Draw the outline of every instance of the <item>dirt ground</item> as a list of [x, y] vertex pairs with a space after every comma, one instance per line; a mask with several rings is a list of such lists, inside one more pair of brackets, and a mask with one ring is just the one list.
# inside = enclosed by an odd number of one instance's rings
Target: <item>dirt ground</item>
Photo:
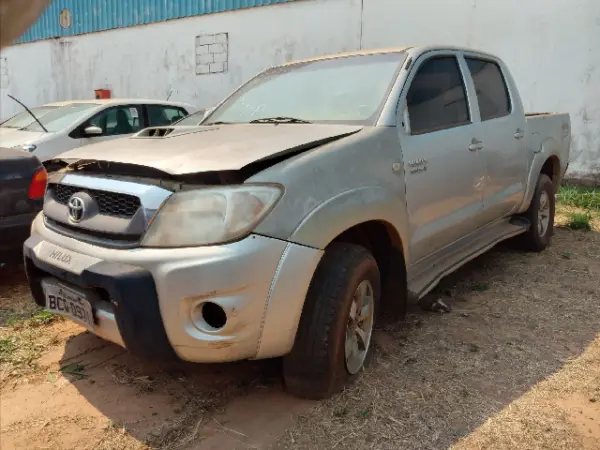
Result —
[[505, 244], [483, 256], [443, 281], [433, 294], [452, 306], [452, 313], [428, 313], [412, 308], [405, 322], [382, 327], [376, 334], [376, 355], [370, 367], [355, 386], [325, 402], [303, 402], [282, 393], [277, 361], [251, 362], [223, 365], [155, 364], [136, 359], [121, 348], [98, 339], [73, 323], [38, 313], [28, 320], [19, 320], [20, 315], [34, 311], [19, 267], [0, 270], [0, 364], [0, 449], [20, 449], [225, 449], [461, 449], [570, 449], [597, 450], [600, 446], [600, 231], [574, 231], [558, 228], [552, 246], [542, 254], [518, 253]]

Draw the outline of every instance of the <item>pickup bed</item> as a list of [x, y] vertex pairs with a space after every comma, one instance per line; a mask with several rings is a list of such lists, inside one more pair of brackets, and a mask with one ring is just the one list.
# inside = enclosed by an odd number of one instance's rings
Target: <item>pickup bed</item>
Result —
[[197, 126], [154, 127], [143, 130], [130, 138], [92, 145], [62, 154], [53, 164], [42, 213], [35, 220], [25, 248], [26, 269], [35, 301], [86, 326], [89, 330], [142, 356], [208, 362], [283, 357], [283, 374], [287, 390], [299, 396], [318, 398], [328, 397], [356, 378], [370, 358], [373, 327], [382, 314], [402, 316], [409, 300], [422, 298], [441, 278], [503, 240], [515, 237], [524, 250], [541, 251], [550, 243], [553, 230], [555, 192], [566, 169], [569, 155], [570, 123], [568, 114], [525, 114], [515, 82], [505, 64], [495, 56], [468, 49], [435, 46], [379, 50], [329, 56], [286, 64], [266, 70], [227, 97]]

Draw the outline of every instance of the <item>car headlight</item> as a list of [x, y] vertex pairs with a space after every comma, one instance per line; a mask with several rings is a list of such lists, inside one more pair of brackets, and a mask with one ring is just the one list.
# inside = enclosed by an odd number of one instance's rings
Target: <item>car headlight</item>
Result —
[[236, 240], [246, 236], [263, 220], [283, 194], [283, 189], [275, 185], [241, 185], [228, 187], [206, 188], [175, 193], [161, 208], [151, 223], [141, 245], [147, 247], [185, 247], [220, 244]]
[[37, 147], [36, 145], [30, 144], [19, 144], [17, 145], [12, 146], [9, 148], [21, 149], [29, 152], [33, 152]]
[[22, 149], [29, 152], [32, 152], [37, 149], [37, 146], [32, 144], [29, 144], [21, 146]]

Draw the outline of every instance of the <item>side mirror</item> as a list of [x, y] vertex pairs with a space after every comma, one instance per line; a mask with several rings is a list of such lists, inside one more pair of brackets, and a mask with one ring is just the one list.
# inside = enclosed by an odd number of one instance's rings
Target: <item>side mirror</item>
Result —
[[103, 132], [101, 128], [96, 126], [89, 126], [84, 129], [84, 133], [85, 137], [90, 137], [99, 136], [103, 134]]

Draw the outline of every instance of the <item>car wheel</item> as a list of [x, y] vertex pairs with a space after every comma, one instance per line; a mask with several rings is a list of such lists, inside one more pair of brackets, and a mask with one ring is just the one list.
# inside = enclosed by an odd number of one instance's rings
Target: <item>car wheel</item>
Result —
[[341, 390], [355, 379], [369, 362], [372, 352], [372, 338], [379, 305], [380, 291], [380, 274], [376, 261], [368, 251], [360, 246], [343, 243], [334, 243], [327, 249], [315, 272], [308, 291], [292, 351], [283, 358], [283, 369], [284, 381], [287, 391], [299, 397], [314, 399], [326, 398]]
[[550, 178], [546, 174], [541, 174], [538, 180], [536, 188], [529, 208], [525, 215], [531, 224], [530, 228], [525, 234], [521, 236], [521, 242], [524, 248], [531, 251], [539, 252], [545, 249], [550, 243], [554, 228], [555, 206], [555, 191], [554, 186]]

